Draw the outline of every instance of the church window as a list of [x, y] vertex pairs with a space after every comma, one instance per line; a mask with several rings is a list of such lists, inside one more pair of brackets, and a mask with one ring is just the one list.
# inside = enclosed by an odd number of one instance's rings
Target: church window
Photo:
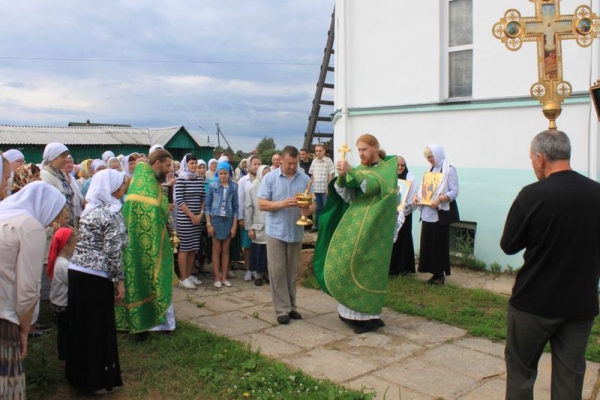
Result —
[[472, 96], [473, 47], [473, 19], [472, 0], [450, 0], [448, 10], [448, 82], [448, 98], [463, 98]]

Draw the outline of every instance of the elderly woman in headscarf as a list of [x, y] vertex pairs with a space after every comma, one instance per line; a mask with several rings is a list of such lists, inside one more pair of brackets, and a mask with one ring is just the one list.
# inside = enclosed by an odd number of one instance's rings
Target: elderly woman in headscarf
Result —
[[58, 143], [49, 143], [44, 150], [41, 174], [41, 180], [58, 189], [66, 197], [66, 204], [71, 214], [69, 217], [69, 225], [73, 227], [75, 222], [74, 217], [74, 192], [70, 181], [62, 170], [64, 169], [68, 161], [69, 150], [64, 144]]
[[24, 164], [25, 160], [24, 156], [22, 152], [16, 149], [10, 149], [3, 153], [4, 158], [8, 160], [10, 164], [11, 173], [7, 185], [7, 194], [11, 195], [11, 191], [13, 184], [14, 174], [18, 168]]
[[21, 166], [15, 171], [13, 179], [12, 190], [12, 194], [16, 193], [29, 183], [41, 180], [41, 172], [39, 168], [34, 163], [29, 163]]
[[441, 174], [441, 179], [436, 187], [433, 179], [426, 174], [413, 203], [420, 205], [422, 224], [418, 272], [423, 273], [432, 273], [428, 283], [434, 285], [444, 285], [445, 277], [451, 274], [449, 252], [450, 224], [459, 221], [458, 207], [455, 200], [459, 193], [459, 185], [458, 176], [455, 168], [451, 166], [445, 156], [444, 150], [440, 145], [432, 144], [425, 148], [424, 155], [431, 166], [429, 172]]
[[248, 160], [246, 159], [242, 159], [239, 164], [235, 171], [234, 177], [234, 181], [238, 182], [241, 178], [247, 174], [247, 168]]
[[128, 238], [124, 220], [121, 210], [122, 205], [120, 200], [126, 191], [125, 179], [122, 173], [108, 168], [95, 174], [86, 197], [87, 203], [80, 220], [79, 231], [79, 239], [69, 265], [68, 280], [69, 284], [68, 299], [69, 336], [66, 367], [66, 377], [70, 384], [81, 391], [102, 394], [111, 392], [121, 387], [122, 383], [117, 346], [115, 314], [115, 303], [123, 300], [125, 292], [122, 254], [128, 242]]
[[272, 169], [267, 165], [261, 165], [257, 171], [256, 179], [252, 182], [252, 186], [248, 190], [246, 197], [244, 215], [245, 227], [252, 242], [251, 248], [249, 269], [255, 277], [255, 286], [261, 286], [265, 280], [268, 281], [268, 270], [266, 246], [265, 216], [266, 212], [260, 211], [258, 204], [258, 193], [260, 188], [260, 184], [265, 175], [269, 173]]
[[39, 279], [44, 247], [39, 244], [45, 241], [44, 227], [50, 225], [64, 207], [66, 200], [64, 195], [57, 189], [42, 182], [33, 182], [12, 196], [0, 203], [0, 273], [0, 304], [0, 354], [0, 398], [25, 398], [25, 379], [22, 361], [27, 353], [27, 337], [39, 295]]

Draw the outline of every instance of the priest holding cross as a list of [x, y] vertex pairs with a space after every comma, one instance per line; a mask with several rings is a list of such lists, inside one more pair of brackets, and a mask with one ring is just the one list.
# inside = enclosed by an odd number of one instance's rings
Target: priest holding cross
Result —
[[315, 251], [314, 264], [315, 274], [323, 290], [338, 301], [338, 310], [340, 319], [351, 326], [355, 333], [364, 333], [384, 326], [381, 315], [388, 282], [388, 276], [396, 218], [397, 194], [397, 178], [398, 160], [396, 156], [387, 156], [380, 148], [377, 138], [369, 134], [362, 134], [357, 141], [357, 148], [361, 164], [353, 168], [344, 158], [349, 149], [345, 144], [340, 150], [343, 158], [336, 163], [338, 178], [329, 183], [330, 196], [321, 215], [321, 223]]

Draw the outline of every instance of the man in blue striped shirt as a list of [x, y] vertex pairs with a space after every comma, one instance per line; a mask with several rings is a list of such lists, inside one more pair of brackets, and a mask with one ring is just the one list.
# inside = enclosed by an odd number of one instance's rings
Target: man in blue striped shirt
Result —
[[271, 292], [278, 323], [287, 325], [291, 319], [301, 319], [301, 315], [296, 311], [296, 289], [295, 282], [298, 276], [301, 247], [304, 229], [295, 223], [301, 215], [308, 216], [315, 211], [315, 202], [309, 207], [300, 208], [294, 195], [304, 192], [308, 186], [310, 179], [303, 171], [298, 169], [299, 161], [299, 154], [298, 149], [292, 146], [286, 146], [283, 150], [281, 166], [264, 177], [259, 190], [259, 209], [266, 212], [267, 254]]

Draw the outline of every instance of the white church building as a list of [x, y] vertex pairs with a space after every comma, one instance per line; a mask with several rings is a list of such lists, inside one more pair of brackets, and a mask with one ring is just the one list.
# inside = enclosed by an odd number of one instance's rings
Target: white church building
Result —
[[[432, 0], [410, 1], [388, 0], [337, 0], [335, 6], [335, 75], [334, 150], [346, 143], [355, 149], [356, 138], [363, 133], [374, 134], [388, 154], [402, 155], [419, 182], [428, 166], [422, 150], [433, 143], [443, 145], [448, 160], [457, 169], [460, 185], [458, 204], [463, 228], [475, 235], [474, 256], [488, 264], [495, 262], [517, 268], [522, 265], [522, 254], [506, 256], [499, 246], [506, 215], [514, 199], [522, 187], [535, 181], [529, 158], [529, 147], [532, 136], [548, 128], [548, 120], [543, 116], [541, 104], [530, 96], [530, 87], [538, 81], [537, 42], [525, 42], [518, 51], [510, 51], [492, 33], [492, 28], [505, 14], [508, 9], [518, 9], [523, 17], [535, 16], [534, 0]], [[572, 85], [572, 94], [562, 105], [562, 114], [557, 120], [558, 129], [567, 133], [572, 141], [572, 168], [593, 179], [598, 179], [598, 120], [589, 95], [589, 87], [599, 78], [600, 39], [596, 39], [590, 47], [582, 48], [573, 40], [562, 40], [563, 78]], [[579, 5], [587, 5], [600, 15], [600, 1], [563, 0], [559, 2], [561, 14], [572, 14]], [[418, 252], [420, 234], [419, 211], [414, 214], [413, 237]], [[354, 149], [347, 157], [351, 164], [359, 164], [358, 155]], [[577, 207], [577, 199], [573, 199], [573, 207]]]

